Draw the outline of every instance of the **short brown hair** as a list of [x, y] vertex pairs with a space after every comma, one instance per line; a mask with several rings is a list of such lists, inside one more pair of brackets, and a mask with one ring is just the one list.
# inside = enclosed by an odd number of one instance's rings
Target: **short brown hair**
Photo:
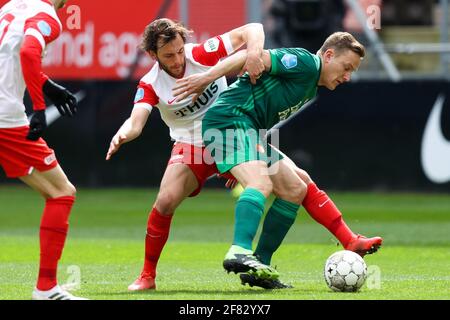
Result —
[[147, 52], [151, 50], [156, 53], [158, 49], [176, 38], [179, 33], [185, 43], [188, 36], [192, 31], [184, 27], [182, 23], [174, 21], [170, 19], [166, 18], [161, 18], [154, 21], [147, 26], [145, 30], [143, 35], [143, 39], [140, 48]]
[[335, 32], [327, 38], [322, 46], [319, 51], [322, 55], [325, 51], [331, 48], [335, 50], [337, 54], [339, 54], [346, 50], [350, 50], [356, 53], [362, 58], [365, 56], [365, 50], [364, 46], [355, 39], [354, 36], [347, 32]]

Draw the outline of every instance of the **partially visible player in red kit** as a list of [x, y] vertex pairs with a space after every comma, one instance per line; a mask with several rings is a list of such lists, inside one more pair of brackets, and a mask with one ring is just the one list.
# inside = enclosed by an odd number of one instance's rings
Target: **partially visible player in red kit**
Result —
[[[43, 196], [46, 200], [40, 227], [40, 255], [39, 274], [36, 287], [32, 293], [32, 300], [81, 300], [63, 289], [57, 284], [57, 266], [63, 250], [68, 229], [69, 216], [75, 199], [76, 189], [70, 182], [59, 165], [54, 152], [41, 137], [46, 127], [46, 123], [44, 94], [54, 103], [61, 115], [73, 116], [76, 111], [77, 99], [68, 90], [49, 79], [42, 71], [42, 55], [46, 45], [57, 39], [63, 28], [55, 10], [64, 7], [67, 0], [11, 0], [0, 9], [0, 165], [4, 170], [8, 178], [18, 178]], [[31, 97], [34, 112], [29, 122], [27, 118], [23, 101], [24, 92], [27, 87]]]

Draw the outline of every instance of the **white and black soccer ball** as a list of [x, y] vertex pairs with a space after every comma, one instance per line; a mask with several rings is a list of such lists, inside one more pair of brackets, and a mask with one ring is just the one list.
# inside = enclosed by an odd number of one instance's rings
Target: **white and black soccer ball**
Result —
[[365, 282], [367, 275], [367, 267], [365, 261], [356, 253], [346, 250], [342, 250], [332, 254], [326, 261], [324, 269], [324, 277], [328, 287], [337, 292], [355, 292], [359, 290]]

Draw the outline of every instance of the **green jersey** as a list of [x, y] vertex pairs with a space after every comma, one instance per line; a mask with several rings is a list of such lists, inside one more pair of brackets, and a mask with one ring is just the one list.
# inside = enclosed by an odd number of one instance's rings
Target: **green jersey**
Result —
[[272, 65], [271, 71], [262, 75], [257, 81], [257, 85], [252, 85], [248, 75], [241, 77], [226, 90], [221, 93], [216, 101], [206, 113], [202, 121], [202, 136], [206, 147], [213, 157], [220, 173], [227, 172], [240, 163], [256, 160], [263, 160], [270, 166], [284, 157], [278, 150], [265, 141], [264, 132], [260, 132], [261, 129], [269, 129], [279, 122], [285, 120], [298, 111], [305, 103], [313, 98], [317, 92], [317, 85], [321, 70], [321, 59], [304, 49], [296, 48], [285, 48], [270, 50]]
[[256, 85], [252, 85], [248, 74], [241, 77], [221, 94], [208, 113], [214, 117], [221, 115], [235, 116], [240, 117], [245, 116], [249, 118], [257, 129], [269, 129], [279, 122], [285, 120], [298, 111], [305, 103], [314, 98], [317, 92], [317, 85], [321, 70], [321, 61], [319, 57], [302, 48], [284, 48], [270, 50], [272, 64], [271, 71], [262, 75], [258, 80]]

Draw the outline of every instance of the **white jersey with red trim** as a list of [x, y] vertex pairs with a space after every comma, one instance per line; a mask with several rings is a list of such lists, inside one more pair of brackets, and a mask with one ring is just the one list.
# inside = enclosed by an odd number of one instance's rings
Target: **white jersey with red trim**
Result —
[[51, 1], [47, 0], [11, 0], [0, 9], [0, 118], [0, 128], [9, 128], [22, 126], [28, 124], [23, 99], [26, 86], [22, 72], [20, 57], [21, 46], [24, 38], [28, 35], [35, 37], [39, 42], [43, 49], [49, 43], [58, 37], [61, 31], [62, 26]]
[[[176, 85], [176, 80], [160, 67], [157, 61], [148, 74], [141, 79], [135, 99], [135, 107], [141, 107], [151, 111], [153, 107], [158, 108], [162, 119], [170, 129], [170, 137], [177, 142], [182, 142], [192, 144], [198, 146], [202, 146], [201, 122], [206, 112], [216, 99], [221, 92], [226, 89], [227, 83], [225, 77], [220, 78], [210, 84], [196, 102], [192, 103], [191, 96], [177, 103], [174, 102], [175, 98], [173, 97], [172, 90]], [[226, 34], [212, 38], [201, 44], [185, 44], [186, 65], [184, 77], [206, 71], [217, 63], [221, 59], [234, 52], [228, 32]]]

